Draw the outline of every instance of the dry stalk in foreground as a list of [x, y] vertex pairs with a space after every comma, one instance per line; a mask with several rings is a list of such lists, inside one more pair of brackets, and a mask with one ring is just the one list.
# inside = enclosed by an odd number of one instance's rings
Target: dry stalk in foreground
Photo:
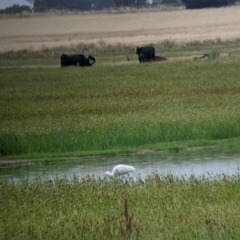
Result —
[[[133, 222], [134, 213], [130, 216], [128, 212], [128, 201], [126, 198], [124, 201], [124, 213], [125, 221], [121, 220], [120, 221], [120, 230], [122, 235], [124, 239], [128, 239], [131, 235], [133, 232]], [[136, 228], [137, 234], [136, 239], [139, 239], [140, 235], [140, 231], [137, 229]]]

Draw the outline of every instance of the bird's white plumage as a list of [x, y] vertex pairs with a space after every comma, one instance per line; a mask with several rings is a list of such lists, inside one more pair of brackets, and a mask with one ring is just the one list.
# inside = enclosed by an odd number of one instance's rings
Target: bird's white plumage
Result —
[[128, 165], [124, 165], [120, 164], [120, 165], [115, 166], [112, 171], [113, 172], [105, 172], [105, 175], [110, 177], [124, 175], [124, 174], [128, 174], [135, 171], [136, 169], [132, 166]]

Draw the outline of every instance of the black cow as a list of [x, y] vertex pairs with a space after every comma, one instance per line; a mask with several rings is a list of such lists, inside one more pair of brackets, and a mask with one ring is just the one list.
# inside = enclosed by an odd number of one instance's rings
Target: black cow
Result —
[[70, 55], [62, 54], [61, 57], [61, 67], [65, 67], [73, 65], [78, 66], [84, 67], [87, 66], [92, 66], [96, 61], [94, 57], [90, 56], [87, 59], [85, 55], [81, 54]]
[[136, 53], [138, 56], [139, 62], [151, 61], [153, 60], [154, 62], [155, 56], [155, 48], [151, 46], [147, 46], [149, 47], [137, 47], [136, 49]]

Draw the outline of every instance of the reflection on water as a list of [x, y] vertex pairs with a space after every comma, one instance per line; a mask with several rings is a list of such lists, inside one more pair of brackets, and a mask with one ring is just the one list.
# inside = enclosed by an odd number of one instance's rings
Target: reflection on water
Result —
[[111, 171], [116, 164], [129, 164], [134, 166], [137, 170], [134, 177], [140, 177], [144, 179], [146, 176], [156, 172], [162, 175], [170, 174], [176, 177], [188, 177], [193, 176], [197, 177], [202, 176], [212, 176], [212, 177], [223, 174], [226, 175], [235, 175], [240, 174], [240, 150], [230, 151], [221, 151], [214, 149], [203, 149], [205, 150], [200, 150], [176, 152], [168, 152], [148, 153], [123, 156], [108, 157], [81, 159], [49, 164], [34, 164], [4, 165], [0, 166], [0, 179], [5, 180], [10, 183], [18, 183], [24, 179], [30, 182], [39, 177], [43, 180], [50, 180], [66, 178], [72, 179], [74, 175], [80, 179], [87, 176], [103, 178], [105, 171]]

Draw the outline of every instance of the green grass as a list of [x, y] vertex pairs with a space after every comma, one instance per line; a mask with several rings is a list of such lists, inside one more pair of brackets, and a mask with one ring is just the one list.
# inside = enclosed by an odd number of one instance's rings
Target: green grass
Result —
[[[59, 69], [59, 53], [54, 52], [46, 53], [33, 53], [23, 52], [2, 54], [0, 58], [1, 67], [0, 78], [0, 102], [1, 106], [0, 119], [0, 149], [3, 156], [46, 154], [58, 154], [91, 153], [110, 152], [115, 149], [130, 151], [145, 146], [163, 145], [175, 142], [189, 142], [216, 141], [226, 139], [240, 139], [240, 90], [239, 67], [239, 50], [236, 46], [237, 41], [223, 43], [219, 41], [212, 43], [196, 43], [179, 47], [171, 45], [167, 47], [161, 46], [157, 47], [158, 52], [165, 51], [160, 55], [169, 57], [169, 61], [163, 63], [139, 64], [132, 48], [113, 50], [94, 50], [97, 61], [96, 66], [89, 68], [69, 68]], [[193, 61], [194, 56], [214, 52], [222, 53], [215, 59], [208, 59]], [[125, 56], [130, 54], [135, 57], [128, 65]], [[179, 56], [187, 57], [186, 60], [177, 60]]]
[[240, 235], [239, 197], [240, 187], [239, 176], [232, 177], [220, 176], [216, 179], [206, 178], [176, 179], [170, 175], [164, 176], [153, 174], [147, 178], [144, 185], [140, 179], [135, 182], [124, 182], [117, 180], [108, 181], [87, 177], [78, 181], [75, 177], [70, 181], [57, 179], [54, 185], [48, 182], [44, 183], [37, 179], [33, 185], [1, 185], [0, 192], [0, 210], [1, 214], [0, 229], [2, 239], [125, 239], [239, 239]]
[[[98, 59], [96, 66], [89, 68], [73, 68], [60, 69], [60, 52], [46, 52], [30, 53], [26, 51], [0, 54], [0, 145], [1, 157], [6, 159], [33, 158], [37, 161], [49, 162], [81, 156], [132, 153], [144, 148], [156, 150], [178, 150], [199, 146], [216, 146], [236, 149], [240, 144], [240, 115], [239, 40], [224, 43], [219, 40], [201, 43], [195, 42], [182, 47], [170, 42], [156, 48], [158, 55], [169, 57], [169, 62], [139, 65], [133, 49], [95, 49], [90, 53]], [[0, 184], [0, 230], [2, 239], [170, 239], [240, 239], [239, 198], [240, 183], [239, 176], [228, 177], [223, 175], [216, 179], [192, 178], [188, 181], [170, 176], [161, 176], [156, 173], [146, 178], [144, 184], [139, 180], [126, 183], [116, 180], [108, 181], [86, 177], [79, 182], [74, 176], [71, 181], [56, 180], [55, 186], [37, 179], [33, 184], [28, 185], [24, 180], [19, 186]], [[205, 59], [194, 61], [194, 57], [201, 56], [205, 53], [221, 53], [214, 59]], [[130, 56], [131, 62], [126, 62], [126, 56]]]

